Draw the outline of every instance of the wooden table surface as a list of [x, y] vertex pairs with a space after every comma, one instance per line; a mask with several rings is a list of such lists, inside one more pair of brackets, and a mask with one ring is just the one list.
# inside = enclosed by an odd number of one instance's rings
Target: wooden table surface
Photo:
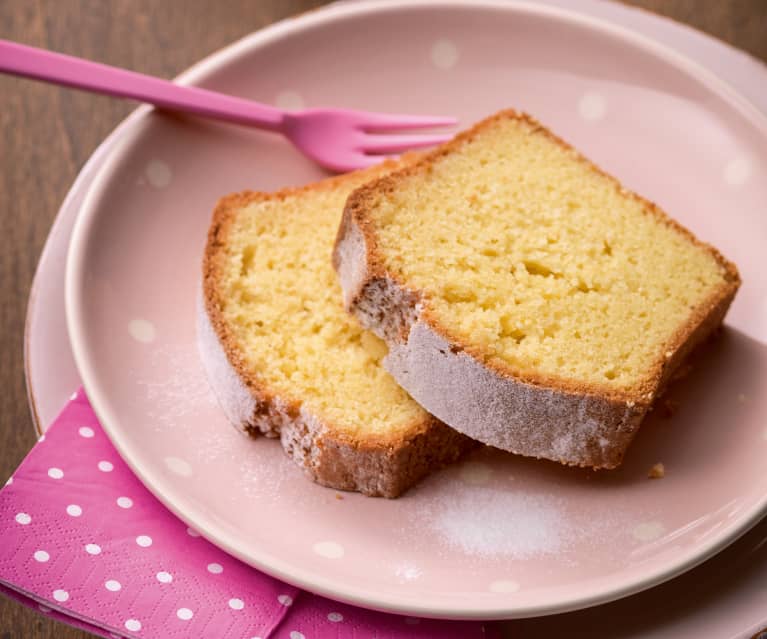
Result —
[[[36, 441], [27, 403], [23, 370], [23, 333], [27, 298], [40, 252], [61, 202], [81, 167], [103, 138], [135, 107], [131, 104], [0, 75], [0, 349], [4, 362], [0, 369], [0, 416], [0, 482], [10, 475]], [[278, 19], [324, 4], [321, 0], [193, 0], [175, 1], [143, 0], [0, 0], [0, 37], [170, 78], [207, 54]], [[629, 0], [628, 4], [640, 6], [694, 26], [767, 61], [767, 0]], [[88, 635], [54, 622], [3, 598], [0, 602], [0, 639], [85, 639]]]

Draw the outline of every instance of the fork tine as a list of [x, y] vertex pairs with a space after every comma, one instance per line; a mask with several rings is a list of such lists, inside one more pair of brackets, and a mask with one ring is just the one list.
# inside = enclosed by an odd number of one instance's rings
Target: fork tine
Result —
[[439, 145], [451, 139], [452, 135], [442, 134], [436, 134], [432, 135], [369, 135], [365, 136], [361, 145], [362, 150], [368, 153], [395, 153], [412, 149]]
[[361, 116], [360, 123], [362, 129], [371, 132], [383, 132], [401, 130], [420, 129], [451, 126], [457, 124], [457, 119], [452, 117], [430, 116], [395, 114], [375, 113], [366, 113]]

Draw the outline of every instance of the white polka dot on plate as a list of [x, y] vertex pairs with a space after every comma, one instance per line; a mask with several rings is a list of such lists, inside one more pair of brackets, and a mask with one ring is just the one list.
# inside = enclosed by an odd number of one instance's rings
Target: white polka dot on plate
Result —
[[16, 513], [15, 520], [19, 525], [27, 525], [31, 523], [32, 519], [30, 515], [24, 512]]
[[153, 542], [152, 538], [146, 535], [139, 535], [135, 540], [137, 544], [141, 547], [145, 548], [151, 546]]
[[71, 504], [66, 507], [66, 513], [70, 516], [74, 517], [78, 517], [82, 515], [82, 509], [79, 505]]
[[126, 620], [124, 625], [127, 630], [134, 632], [141, 630], [142, 625], [139, 620], [133, 619]]
[[93, 543], [89, 543], [84, 546], [86, 553], [94, 556], [99, 555], [102, 551], [101, 547], [97, 544]]
[[665, 527], [661, 522], [655, 521], [641, 523], [634, 528], [632, 532], [634, 538], [640, 541], [652, 541], [662, 536], [665, 531]]
[[323, 542], [318, 542], [313, 545], [313, 551], [320, 556], [331, 559], [337, 559], [343, 557], [345, 553], [344, 548], [338, 543], [331, 541], [321, 541]]
[[606, 99], [600, 94], [591, 92], [583, 95], [578, 102], [578, 112], [583, 119], [589, 121], [597, 121], [601, 119], [605, 116], [607, 109]]
[[436, 67], [442, 69], [449, 69], [454, 67], [458, 61], [459, 55], [457, 47], [452, 41], [445, 39], [437, 40], [432, 46], [431, 51], [431, 60]]
[[87, 426], [82, 426], [84, 427], [80, 427], [78, 431], [79, 435], [85, 438], [93, 438], [95, 435], [95, 431], [91, 428]]
[[36, 561], [42, 563], [48, 562], [50, 558], [49, 553], [44, 550], [35, 551], [33, 556]]
[[190, 527], [189, 526], [186, 530], [187, 534], [192, 537], [200, 537], [200, 535], [197, 531]]
[[289, 635], [290, 639], [305, 639], [305, 635], [299, 631], [293, 630], [295, 631], [291, 631]]
[[5, 482], [5, 486], [9, 486], [12, 485], [13, 481], [13, 477], [9, 477], [7, 481]]
[[172, 472], [183, 477], [188, 477], [192, 475], [192, 468], [189, 463], [182, 459], [175, 457], [168, 457], [164, 459], [165, 466]]
[[151, 160], [145, 170], [145, 176], [151, 186], [160, 189], [167, 187], [172, 182], [172, 172], [170, 166], [166, 163], [160, 160]]
[[46, 438], [45, 434], [42, 434], [38, 439], [38, 443], [41, 443], [45, 441], [46, 439]]
[[104, 460], [98, 462], [98, 469], [103, 472], [109, 472], [113, 471], [114, 467], [112, 463], [108, 461]]
[[244, 607], [244, 603], [241, 599], [237, 598], [233, 598], [228, 601], [228, 606], [234, 610], [242, 610]]
[[492, 582], [489, 586], [489, 591], [497, 593], [512, 593], [516, 592], [521, 588], [518, 582], [511, 580], [497, 580]]
[[278, 602], [282, 605], [287, 607], [292, 605], [293, 601], [292, 597], [286, 594], [282, 594], [278, 596]]
[[169, 573], [165, 571], [159, 571], [156, 575], [158, 582], [166, 584], [173, 582], [173, 576]]
[[48, 470], [48, 476], [53, 479], [60, 479], [64, 477], [64, 473], [61, 469], [53, 467]]
[[121, 590], [122, 586], [120, 582], [116, 580], [107, 580], [104, 585], [106, 589], [112, 592], [116, 592]]
[[185, 621], [192, 619], [193, 615], [193, 611], [187, 608], [179, 608], [176, 613], [178, 618]]
[[753, 172], [751, 162], [746, 157], [739, 157], [729, 161], [725, 166], [724, 171], [724, 177], [725, 183], [731, 186], [740, 186], [746, 183], [750, 178]]
[[150, 343], [154, 341], [156, 337], [156, 330], [153, 324], [147, 320], [141, 319], [132, 319], [128, 325], [128, 331], [132, 338], [137, 341], [143, 343]]
[[305, 103], [303, 98], [298, 92], [289, 90], [279, 92], [275, 98], [275, 104], [278, 108], [286, 110], [298, 110], [305, 107]]
[[69, 594], [66, 590], [60, 589], [56, 589], [52, 594], [54, 600], [61, 603], [66, 602], [69, 598]]
[[223, 566], [217, 563], [211, 563], [207, 565], [207, 569], [209, 573], [216, 574], [220, 574], [224, 571]]
[[344, 618], [342, 614], [337, 612], [332, 612], [327, 615], [327, 619], [332, 622], [337, 623], [343, 621]]
[[120, 508], [127, 509], [131, 508], [133, 506], [133, 502], [130, 498], [125, 496], [121, 496], [115, 501]]

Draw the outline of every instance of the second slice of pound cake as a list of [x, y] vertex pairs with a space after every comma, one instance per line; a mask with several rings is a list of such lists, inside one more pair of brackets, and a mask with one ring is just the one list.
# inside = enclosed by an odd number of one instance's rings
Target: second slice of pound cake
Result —
[[507, 110], [487, 119], [412, 165], [354, 191], [347, 204], [333, 255], [348, 307], [363, 323], [389, 343], [385, 367], [422, 406], [454, 428], [482, 442], [520, 454], [586, 467], [611, 468], [618, 466], [641, 421], [687, 354], [721, 323], [740, 283], [737, 268], [645, 199], [627, 190], [528, 115]]
[[454, 460], [475, 443], [424, 412], [380, 365], [387, 349], [381, 340], [364, 329], [342, 309], [340, 288], [331, 265], [332, 245], [346, 198], [353, 189], [393, 168], [388, 165], [330, 179], [301, 188], [269, 193], [246, 192], [223, 198], [215, 211], [204, 256], [202, 301], [198, 329], [202, 357], [211, 385], [230, 421], [248, 433], [279, 437], [287, 454], [316, 482], [337, 489], [358, 491], [373, 496], [396, 497], [426, 474]]

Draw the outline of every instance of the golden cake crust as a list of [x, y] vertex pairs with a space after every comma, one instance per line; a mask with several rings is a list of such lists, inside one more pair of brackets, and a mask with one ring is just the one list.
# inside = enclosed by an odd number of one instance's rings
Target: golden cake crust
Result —
[[523, 372], [492, 356], [479, 345], [467, 343], [448, 329], [421, 304], [422, 294], [385, 268], [375, 226], [369, 212], [378, 196], [394, 191], [405, 177], [428, 174], [437, 160], [452, 153], [500, 119], [522, 120], [570, 152], [574, 149], [527, 114], [506, 110], [489, 117], [413, 164], [374, 180], [355, 190], [348, 199], [335, 244], [333, 262], [341, 280], [346, 307], [360, 319], [363, 325], [385, 339], [391, 350], [384, 364], [396, 379], [425, 408], [451, 426], [482, 442], [525, 455], [547, 458], [567, 464], [599, 468], [612, 468], [618, 466], [640, 423], [685, 357], [720, 325], [741, 281], [736, 267], [711, 246], [704, 243], [651, 202], [622, 187], [617, 180], [576, 152], [577, 160], [610, 180], [622, 194], [638, 201], [662, 223], [678, 231], [692, 243], [710, 253], [725, 272], [724, 283], [693, 310], [689, 320], [679, 326], [648, 371], [640, 387], [627, 390], [557, 376]]
[[[286, 452], [316, 482], [335, 489], [358, 491], [371, 496], [396, 497], [430, 472], [453, 461], [475, 444], [430, 415], [395, 433], [354, 436], [335, 425], [310, 414], [295, 400], [282, 396], [269, 387], [247, 364], [239, 344], [221, 311], [223, 299], [219, 284], [223, 273], [223, 253], [235, 218], [241, 209], [252, 203], [266, 200], [281, 201], [288, 197], [336, 187], [350, 178], [347, 174], [298, 188], [288, 188], [272, 193], [246, 191], [228, 196], [220, 200], [213, 214], [203, 258], [201, 303], [198, 312], [198, 332], [201, 355], [211, 384], [227, 416], [237, 427], [251, 435], [263, 434], [270, 437], [279, 437]], [[371, 176], [381, 173], [379, 168], [371, 171]]]

